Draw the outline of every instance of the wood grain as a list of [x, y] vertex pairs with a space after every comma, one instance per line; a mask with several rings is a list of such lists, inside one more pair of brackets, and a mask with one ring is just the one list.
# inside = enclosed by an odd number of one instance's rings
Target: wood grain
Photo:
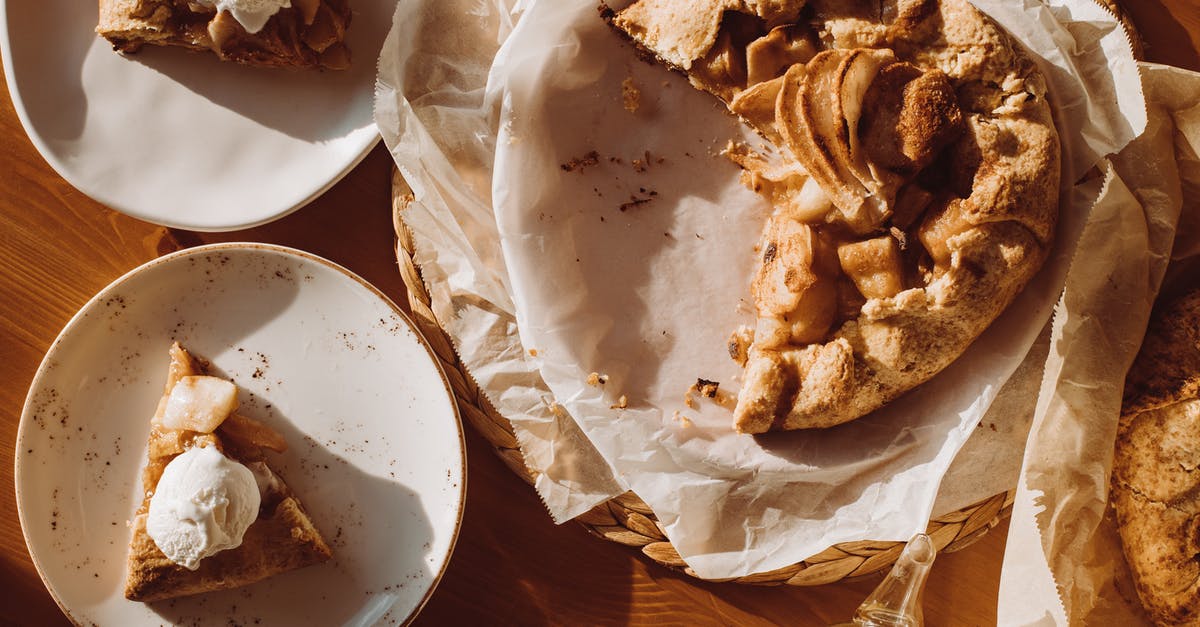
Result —
[[[406, 300], [395, 264], [389, 201], [389, 156], [378, 147], [349, 176], [305, 209], [268, 226], [224, 235], [175, 232], [117, 214], [77, 192], [48, 166], [28, 141], [6, 92], [0, 104], [0, 469], [0, 625], [69, 625], [41, 582], [26, 549], [17, 514], [12, 470], [17, 425], [27, 389], [41, 358], [65, 323], [94, 293], [125, 272], [165, 252], [204, 242], [250, 240], [295, 246], [331, 258], [367, 278], [399, 304]], [[660, 567], [637, 553], [593, 537], [577, 524], [553, 526], [534, 492], [499, 460], [481, 437], [468, 431], [469, 487], [464, 526], [448, 572], [416, 624], [423, 625], [498, 624], [547, 625], [578, 624], [685, 625], [815, 625], [844, 620], [876, 583], [874, 579], [813, 588], [763, 587], [701, 582]], [[929, 625], [986, 625], [995, 623], [995, 606], [1006, 528], [1003, 524], [963, 551], [939, 557], [926, 591], [925, 610]], [[1145, 39], [1148, 59], [1200, 70], [1200, 0], [1130, 0], [1125, 5]]]
[[1173, 65], [1200, 72], [1200, 0], [1122, 0], [1121, 5], [1131, 18], [1144, 41], [1147, 61]]

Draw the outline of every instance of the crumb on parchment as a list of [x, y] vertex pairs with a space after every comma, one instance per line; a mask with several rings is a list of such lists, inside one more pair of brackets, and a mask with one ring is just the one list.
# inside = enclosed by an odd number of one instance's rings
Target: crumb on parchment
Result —
[[642, 173], [647, 171], [654, 163], [661, 164], [666, 160], [662, 157], [658, 157], [657, 162], [648, 150], [645, 150], [641, 158], [634, 158], [631, 163], [631, 164], [635, 172]]
[[694, 425], [691, 420], [685, 415], [681, 413], [677, 410], [675, 410], [672, 417], [675, 421], [680, 423], [684, 428], [689, 428]]
[[608, 374], [602, 375], [593, 371], [587, 376], [586, 383], [591, 386], [601, 386], [606, 384], [609, 378]]
[[712, 400], [717, 405], [732, 410], [736, 404], [736, 397], [720, 389], [720, 383], [702, 378], [697, 378], [696, 382], [690, 386], [685, 393], [684, 400], [686, 406], [695, 410], [696, 404], [693, 395], [699, 395]]
[[582, 172], [584, 168], [596, 165], [600, 162], [600, 155], [594, 150], [589, 152], [582, 157], [574, 157], [559, 166], [562, 170], [568, 172]]
[[629, 113], [636, 113], [640, 107], [641, 101], [641, 92], [631, 77], [626, 77], [622, 83], [621, 88], [623, 106]]
[[719, 382], [698, 378], [695, 387], [700, 394], [711, 399], [716, 397], [719, 389]]
[[618, 206], [618, 210], [621, 212], [626, 212], [643, 204], [650, 202], [654, 197], [639, 197], [635, 195], [631, 195], [631, 200], [627, 202], [623, 203]]
[[616, 404], [610, 406], [610, 409], [625, 409], [628, 405], [628, 401], [626, 395], [621, 395], [618, 399]]
[[539, 353], [538, 349], [534, 348], [530, 348], [527, 352], [531, 357], [537, 357]]

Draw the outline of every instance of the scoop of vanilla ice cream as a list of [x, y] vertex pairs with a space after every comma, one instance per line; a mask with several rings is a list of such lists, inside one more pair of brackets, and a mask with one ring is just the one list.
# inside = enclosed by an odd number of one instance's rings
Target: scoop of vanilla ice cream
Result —
[[214, 8], [219, 12], [226, 9], [242, 26], [249, 33], [258, 33], [270, 18], [283, 8], [291, 7], [291, 0], [198, 0], [199, 4]]
[[213, 446], [192, 448], [177, 456], [166, 466], [151, 498], [146, 525], [148, 534], [168, 559], [190, 570], [198, 569], [200, 560], [221, 551], [239, 546], [246, 530], [257, 517], [261, 497], [255, 475], [244, 465], [226, 457]]

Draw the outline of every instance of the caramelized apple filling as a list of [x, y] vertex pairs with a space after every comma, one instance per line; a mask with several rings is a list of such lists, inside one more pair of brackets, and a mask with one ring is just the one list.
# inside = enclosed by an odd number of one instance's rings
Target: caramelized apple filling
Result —
[[752, 86], [760, 83], [767, 82], [782, 76], [788, 68], [797, 63], [806, 63], [818, 53], [815, 38], [810, 31], [798, 25], [792, 24], [777, 27], [747, 45], [746, 52], [747, 76], [748, 84]]
[[[751, 28], [744, 15], [731, 26], [723, 25], [713, 48], [702, 62], [703, 74], [707, 88], [722, 96], [732, 110], [771, 142], [786, 147], [786, 154], [774, 162], [744, 150], [730, 150], [730, 157], [744, 169], [743, 181], [776, 207], [759, 243], [762, 261], [751, 288], [759, 314], [754, 343], [763, 348], [824, 342], [844, 321], [855, 316], [865, 300], [890, 298], [923, 281], [932, 281], [950, 260], [946, 240], [969, 228], [953, 198], [930, 211], [935, 199], [918, 178], [965, 129], [951, 81], [939, 70], [925, 70], [899, 59], [888, 49], [835, 49], [816, 52], [815, 35], [800, 25], [779, 26], [739, 47]], [[907, 265], [933, 269], [916, 277], [905, 275]], [[919, 257], [915, 264], [904, 264], [906, 255]]]
[[837, 253], [842, 271], [849, 277], [862, 295], [869, 299], [892, 297], [904, 290], [904, 283], [900, 252], [897, 241], [889, 234], [873, 239], [844, 244], [838, 248]]
[[752, 291], [760, 316], [760, 325], [755, 337], [760, 346], [781, 347], [789, 343], [804, 344], [821, 340], [829, 331], [836, 318], [837, 291], [836, 270], [838, 262], [836, 250], [825, 241], [814, 227], [784, 216], [768, 221], [763, 237], [762, 265], [752, 286]]

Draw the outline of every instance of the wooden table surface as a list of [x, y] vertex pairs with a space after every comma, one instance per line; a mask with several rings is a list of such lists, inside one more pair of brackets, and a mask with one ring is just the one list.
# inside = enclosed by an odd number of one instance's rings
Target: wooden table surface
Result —
[[[0, 624], [35, 625], [70, 624], [44, 587], [30, 559], [18, 521], [13, 473], [15, 438], [25, 394], [44, 353], [70, 317], [96, 292], [130, 269], [167, 252], [202, 243], [222, 241], [261, 241], [302, 248], [342, 264], [369, 280], [398, 303], [405, 303], [404, 287], [396, 268], [389, 199], [390, 156], [381, 145], [335, 187], [302, 210], [267, 226], [229, 234], [198, 234], [150, 225], [109, 210], [72, 188], [47, 165], [27, 138], [6, 92], [0, 102], [0, 470], [0, 604]], [[552, 525], [535, 493], [494, 457], [487, 442], [468, 429], [469, 480], [465, 518], [457, 547], [442, 582], [416, 622], [420, 625], [497, 624], [548, 625], [566, 624], [817, 625], [845, 620], [878, 582], [873, 579], [814, 588], [759, 587], [701, 582], [659, 567], [632, 550], [591, 536], [578, 524]], [[1003, 523], [977, 543], [960, 552], [939, 556], [926, 590], [925, 617], [930, 625], [993, 625], [1007, 525]], [[1200, 0], [1126, 0], [1125, 4], [1147, 45], [1147, 59], [1200, 71]]]

